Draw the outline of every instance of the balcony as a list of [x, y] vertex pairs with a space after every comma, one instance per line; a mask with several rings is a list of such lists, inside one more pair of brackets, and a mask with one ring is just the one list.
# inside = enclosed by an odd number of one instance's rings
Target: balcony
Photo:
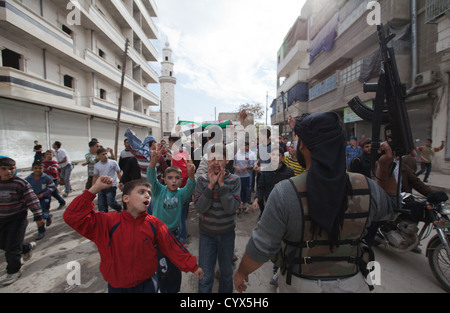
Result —
[[73, 89], [58, 84], [19, 70], [7, 67], [0, 67], [0, 96], [28, 102], [32, 101], [32, 102], [51, 107], [62, 108], [73, 108], [76, 104], [76, 98]]
[[[142, 2], [147, 9], [151, 17], [157, 17], [158, 15], [157, 8], [156, 4], [154, 0], [142, 0], [143, 1]], [[135, 0], [137, 1], [141, 1], [141, 0]]]
[[141, 0], [135, 0], [135, 4], [136, 4], [141, 14], [142, 18], [142, 27], [144, 31], [148, 36], [149, 38], [153, 39], [157, 39], [158, 30], [157, 30], [156, 26], [153, 21], [150, 14], [145, 6]]
[[[160, 127], [159, 121], [148, 116], [125, 107], [122, 107], [121, 114], [121, 122], [150, 127]], [[98, 115], [102, 117], [107, 117], [112, 120], [114, 120], [117, 118], [117, 114], [118, 108], [117, 104], [112, 103], [96, 97], [92, 97], [91, 100], [91, 107], [94, 113], [90, 115]]]
[[309, 56], [309, 52], [307, 51], [310, 47], [310, 41], [306, 40], [298, 40], [294, 46], [283, 59], [279, 61], [278, 68], [278, 76], [285, 76], [300, 66], [302, 68], [308, 68]]
[[450, 12], [450, 0], [427, 0], [426, 2], [425, 19], [425, 23], [433, 23], [442, 16], [446, 14], [448, 12]]
[[307, 69], [297, 69], [295, 72], [291, 73], [291, 75], [285, 79], [283, 83], [279, 86], [278, 91], [279, 95], [282, 91], [287, 92], [296, 85], [300, 82], [304, 82], [308, 81], [309, 77], [309, 70]]
[[[156, 38], [156, 34], [148, 34], [151, 36], [147, 36], [141, 27], [134, 18], [129, 12], [124, 5], [122, 1], [118, 0], [111, 0], [111, 4], [108, 5], [108, 8], [111, 8], [112, 13], [121, 15], [123, 19], [125, 19], [130, 27], [133, 29], [134, 33], [138, 36], [142, 43], [142, 53], [146, 59], [146, 60], [151, 61], [157, 61], [158, 54], [156, 50], [151, 43], [149, 39], [152, 36]], [[156, 32], [156, 28], [155, 26], [154, 32]]]
[[[97, 72], [105, 78], [114, 82], [116, 86], [120, 86], [121, 78], [121, 71], [114, 66], [108, 63], [102, 58], [96, 54], [89, 50], [85, 50], [85, 56], [86, 64]], [[157, 106], [159, 103], [157, 96], [150, 92], [146, 87], [126, 75], [124, 83], [124, 87], [139, 95], [143, 97], [147, 104], [150, 105]]]
[[54, 51], [68, 55], [74, 55], [74, 43], [72, 38], [60, 29], [51, 24], [44, 19], [43, 18], [19, 3], [12, 1], [0, 1], [0, 28], [2, 31], [2, 35], [8, 37], [15, 36], [9, 40], [16, 41], [18, 37], [22, 40], [30, 42], [39, 47], [44, 48], [50, 51]]

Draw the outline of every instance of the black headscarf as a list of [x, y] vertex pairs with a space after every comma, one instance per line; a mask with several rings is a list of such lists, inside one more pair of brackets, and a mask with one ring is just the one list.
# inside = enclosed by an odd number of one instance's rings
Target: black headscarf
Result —
[[311, 153], [311, 165], [307, 177], [308, 203], [309, 213], [313, 222], [328, 233], [330, 241], [334, 243], [338, 240], [340, 231], [343, 221], [343, 215], [347, 207], [347, 200], [349, 183], [346, 171], [345, 148], [345, 134], [338, 115], [334, 112], [327, 112], [323, 113], [306, 114], [299, 118], [296, 122], [294, 131], [299, 138], [304, 143]]

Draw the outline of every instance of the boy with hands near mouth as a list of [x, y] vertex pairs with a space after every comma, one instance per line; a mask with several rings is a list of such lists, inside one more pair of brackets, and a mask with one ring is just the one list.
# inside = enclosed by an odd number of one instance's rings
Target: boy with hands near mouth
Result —
[[198, 177], [194, 194], [195, 208], [199, 214], [199, 262], [204, 270], [205, 274], [204, 278], [199, 283], [199, 293], [211, 293], [214, 281], [214, 272], [217, 260], [219, 264], [220, 275], [218, 293], [233, 293], [233, 267], [232, 263], [234, 251], [235, 231], [235, 222], [236, 212], [240, 204], [240, 192], [241, 188], [240, 179], [237, 175], [232, 174], [225, 169], [228, 162], [226, 150], [223, 145], [217, 144], [211, 147], [211, 153], [208, 153], [208, 159], [209, 166], [207, 174], [202, 175]]
[[112, 178], [107, 176], [101, 176], [89, 190], [85, 190], [81, 195], [74, 199], [64, 213], [64, 219], [67, 224], [83, 236], [92, 241], [97, 245], [101, 257], [100, 270], [104, 278], [108, 283], [108, 292], [113, 293], [156, 293], [158, 289], [158, 284], [155, 273], [158, 267], [157, 253], [159, 249], [180, 269], [186, 272], [193, 272], [197, 278], [202, 279], [203, 271], [197, 264], [196, 260], [173, 235], [164, 223], [157, 218], [148, 214], [147, 209], [151, 199], [151, 185], [143, 180], [134, 180], [125, 185], [122, 196], [123, 204], [123, 211], [119, 212], [105, 213], [94, 211], [93, 201], [99, 191], [112, 187], [113, 182]]

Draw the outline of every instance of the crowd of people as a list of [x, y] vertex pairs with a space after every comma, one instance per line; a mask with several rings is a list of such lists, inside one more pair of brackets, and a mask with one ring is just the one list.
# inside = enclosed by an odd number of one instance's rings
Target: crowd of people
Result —
[[[350, 144], [345, 148], [345, 135], [336, 114], [330, 112], [303, 116], [297, 120], [289, 118], [294, 140], [274, 136], [268, 128], [261, 128], [256, 139], [245, 135], [246, 111], [239, 113], [240, 123], [237, 132], [244, 131], [243, 140], [216, 140], [205, 135], [202, 142], [195, 138], [183, 143], [181, 136], [170, 136], [168, 142], [148, 136], [142, 140], [129, 128], [124, 135], [124, 148], [117, 162], [112, 149], [103, 147], [96, 138], [90, 140], [84, 164], [88, 174], [84, 192], [73, 200], [64, 211], [64, 221], [83, 236], [95, 242], [101, 256], [100, 270], [108, 286], [108, 292], [154, 292], [173, 293], [180, 292], [182, 276], [180, 271], [191, 272], [199, 279], [198, 288], [199, 293], [211, 293], [215, 276], [219, 281], [219, 292], [245, 291], [249, 274], [281, 252], [282, 262], [275, 262], [271, 284], [278, 285], [279, 269], [284, 276], [305, 278], [298, 264], [289, 264], [298, 259], [298, 244], [306, 231], [302, 213], [307, 207], [312, 223], [312, 238], [319, 235], [331, 251], [342, 244], [338, 233], [348, 231], [335, 225], [345, 223], [339, 210], [347, 206], [348, 188], [359, 189], [361, 176], [346, 176], [347, 170], [371, 177], [370, 139], [363, 140], [358, 146], [354, 137], [350, 138]], [[52, 146], [54, 150], [43, 151], [37, 140], [34, 147], [35, 157], [30, 175], [24, 180], [15, 175], [16, 165], [12, 158], [0, 158], [0, 248], [6, 251], [7, 277], [3, 285], [12, 284], [19, 278], [23, 262], [29, 259], [37, 243], [24, 243], [28, 209], [32, 212], [38, 228], [37, 241], [45, 237], [45, 227], [51, 226], [50, 200], [53, 196], [59, 203], [58, 209], [64, 208], [71, 190], [70, 179], [72, 164], [61, 142], [55, 141]], [[395, 206], [391, 196], [396, 192], [396, 183], [389, 179], [362, 182], [363, 189], [377, 194], [374, 206], [367, 215], [373, 221], [388, 218]], [[246, 251], [237, 271], [233, 274], [233, 263], [238, 259], [234, 252], [236, 216], [259, 210], [258, 225], [249, 240]], [[189, 235], [187, 219], [191, 202], [199, 217], [199, 257], [193, 257], [184, 245]], [[382, 144], [381, 149], [385, 152], [378, 162], [377, 177], [388, 177], [387, 165], [394, 161], [388, 144]], [[344, 273], [358, 271], [353, 265], [341, 266]], [[64, 183], [64, 191], [61, 198], [56, 186]], [[122, 201], [116, 201], [117, 187], [122, 193]], [[362, 288], [359, 280], [351, 291], [358, 291]], [[299, 186], [300, 193], [287, 191]], [[437, 150], [418, 148], [423, 153]], [[98, 197], [97, 208], [92, 202]]]

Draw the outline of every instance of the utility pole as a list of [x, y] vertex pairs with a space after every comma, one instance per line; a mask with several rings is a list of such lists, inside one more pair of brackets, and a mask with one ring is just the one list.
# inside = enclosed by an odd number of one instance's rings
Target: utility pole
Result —
[[119, 96], [118, 112], [117, 117], [116, 123], [115, 142], [115, 159], [117, 160], [118, 154], [119, 156], [118, 149], [118, 140], [119, 134], [120, 124], [122, 105], [122, 99], [124, 83], [126, 68], [127, 54], [128, 52], [129, 40], [127, 37], [125, 45], [125, 48], [122, 61], [122, 74], [120, 87]]
[[286, 118], [285, 114], [285, 110], [286, 110], [284, 98], [285, 94], [284, 91], [281, 91], [282, 100], [283, 112], [283, 118], [281, 134], [279, 135], [284, 136], [283, 134], [285, 127]]
[[268, 124], [268, 96], [269, 98], [268, 93], [268, 92], [267, 90], [266, 99], [266, 127]]

